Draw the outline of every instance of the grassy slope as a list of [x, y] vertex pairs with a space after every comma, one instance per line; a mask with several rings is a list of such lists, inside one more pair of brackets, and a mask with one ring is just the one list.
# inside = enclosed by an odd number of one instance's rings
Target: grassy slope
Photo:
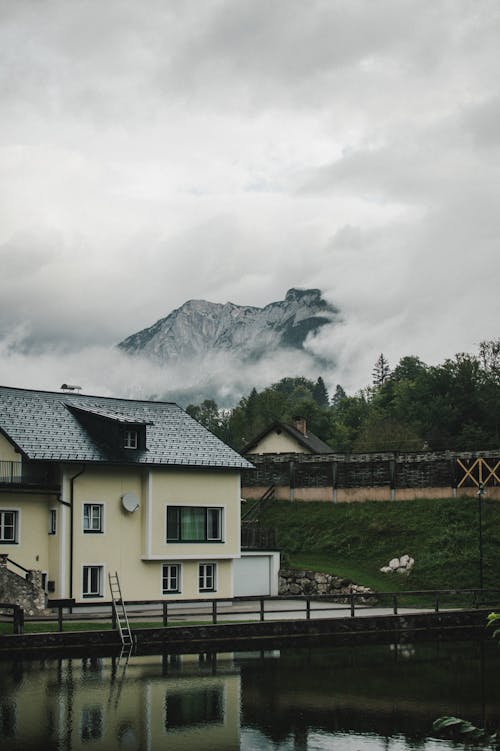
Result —
[[[337, 574], [379, 590], [457, 588], [479, 587], [479, 547], [478, 502], [474, 499], [459, 498], [446, 500], [420, 500], [405, 502], [371, 502], [346, 504], [271, 502], [261, 517], [262, 524], [277, 528], [278, 545], [288, 556], [290, 565], [301, 568], [309, 568]], [[485, 587], [500, 588], [500, 503], [483, 501], [483, 554]], [[387, 564], [390, 559], [407, 553], [416, 559], [415, 567], [409, 577], [397, 575], [388, 576], [379, 572], [380, 567]]]

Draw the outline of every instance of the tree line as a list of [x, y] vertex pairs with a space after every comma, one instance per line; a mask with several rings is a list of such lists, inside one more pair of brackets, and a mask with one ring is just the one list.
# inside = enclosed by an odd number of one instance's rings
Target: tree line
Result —
[[208, 399], [198, 405], [188, 405], [187, 412], [228, 444], [239, 450], [274, 421], [292, 423], [294, 415], [306, 418], [308, 429], [332, 447], [335, 452], [450, 450], [483, 450], [499, 448], [500, 390], [500, 339], [481, 342], [477, 354], [460, 353], [436, 366], [428, 366], [416, 356], [404, 356], [392, 370], [386, 357], [381, 353], [373, 367], [371, 384], [349, 396], [339, 383], [329, 395], [322, 376], [315, 381], [302, 377], [286, 377], [259, 392], [255, 387], [232, 410], [221, 410], [213, 399]]

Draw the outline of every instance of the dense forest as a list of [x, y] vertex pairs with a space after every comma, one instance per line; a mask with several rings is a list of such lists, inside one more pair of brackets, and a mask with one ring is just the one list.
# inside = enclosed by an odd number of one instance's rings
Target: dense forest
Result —
[[485, 450], [499, 447], [500, 387], [500, 339], [481, 342], [477, 355], [461, 353], [437, 366], [428, 366], [416, 356], [404, 356], [392, 370], [384, 354], [380, 355], [374, 365], [371, 384], [350, 397], [339, 383], [329, 395], [322, 376], [314, 382], [303, 377], [286, 377], [259, 392], [254, 387], [233, 410], [220, 410], [214, 400], [205, 400], [201, 405], [188, 405], [187, 412], [227, 443], [240, 450], [255, 436], [275, 420], [290, 422], [295, 415], [305, 416], [309, 429], [338, 452], [441, 450]]

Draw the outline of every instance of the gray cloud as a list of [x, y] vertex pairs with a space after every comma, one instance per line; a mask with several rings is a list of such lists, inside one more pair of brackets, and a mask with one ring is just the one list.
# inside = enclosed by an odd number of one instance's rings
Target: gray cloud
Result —
[[[191, 297], [258, 305], [281, 298], [290, 286], [319, 286], [344, 312], [345, 326], [322, 333], [310, 347], [335, 358], [338, 368], [326, 378], [354, 389], [368, 383], [374, 360], [382, 350], [393, 361], [410, 352], [433, 362], [498, 334], [496, 311], [500, 222], [496, 208], [499, 179], [498, 149], [500, 8], [496, 0], [423, 3], [419, 0], [315, 0], [306, 4], [297, 0], [216, 0], [177, 2], [166, 0], [87, 2], [3, 0], [0, 33], [0, 338], [3, 342], [0, 377], [33, 386], [53, 384], [59, 357], [75, 369], [60, 378], [79, 381], [78, 373], [101, 390], [129, 388], [114, 372], [124, 364], [106, 351], [116, 342], [159, 319]], [[133, 369], [136, 388], [157, 391], [156, 382], [176, 374], [148, 374], [146, 387]], [[291, 362], [269, 363], [267, 380], [284, 375]], [[97, 373], [100, 357], [106, 362], [105, 372]]]

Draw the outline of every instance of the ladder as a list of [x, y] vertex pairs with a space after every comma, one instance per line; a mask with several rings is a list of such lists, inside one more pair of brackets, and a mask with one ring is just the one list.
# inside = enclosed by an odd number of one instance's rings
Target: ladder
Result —
[[109, 585], [112, 599], [113, 609], [115, 614], [119, 632], [123, 647], [133, 647], [133, 639], [126, 610], [121, 591], [118, 574], [116, 571], [115, 574], [108, 573]]

